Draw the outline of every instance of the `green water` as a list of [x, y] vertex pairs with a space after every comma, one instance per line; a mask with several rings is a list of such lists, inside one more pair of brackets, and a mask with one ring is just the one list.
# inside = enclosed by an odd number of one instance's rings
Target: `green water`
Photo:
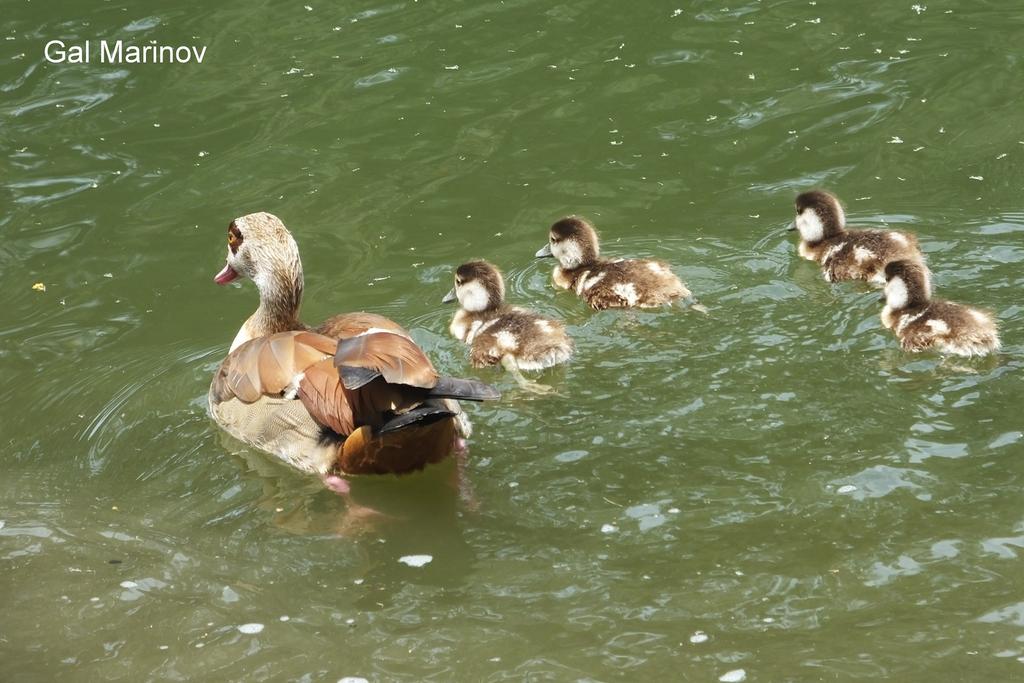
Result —
[[[103, 680], [500, 681], [715, 680], [741, 668], [748, 681], [1004, 681], [1024, 677], [1024, 441], [1021, 416], [1024, 135], [1019, 124], [1024, 18], [1014, 2], [854, 2], [622, 3], [570, 1], [390, 2], [65, 3], [3, 0], [0, 51], [0, 317], [2, 477], [0, 481], [0, 680]], [[209, 377], [256, 300], [252, 286], [217, 288], [211, 278], [223, 264], [225, 227], [233, 217], [259, 209], [279, 214], [296, 236], [306, 264], [306, 321], [353, 309], [383, 313], [407, 326], [442, 371], [493, 381], [506, 392], [501, 404], [470, 407], [475, 423], [464, 495], [453, 492], [451, 462], [407, 478], [358, 479], [350, 502], [219, 433], [204, 411]], [[838, 192], [855, 223], [915, 231], [928, 254], [941, 295], [989, 308], [1000, 317], [1005, 350], [992, 360], [959, 362], [903, 354], [879, 322], [878, 293], [859, 285], [827, 285], [785, 232], [796, 192], [816, 184]], [[455, 265], [482, 256], [506, 269], [510, 300], [565, 319], [579, 349], [571, 365], [541, 375], [559, 394], [538, 398], [522, 393], [498, 371], [469, 369], [464, 348], [446, 333], [452, 310], [440, 305]], [[550, 263], [531, 260], [553, 220], [574, 211], [594, 220], [609, 255], [657, 255], [672, 263], [711, 312], [595, 313], [549, 284]], [[207, 45], [201, 65], [60, 65], [43, 62], [43, 45], [57, 39]], [[416, 553], [434, 558], [420, 569], [398, 561]]]

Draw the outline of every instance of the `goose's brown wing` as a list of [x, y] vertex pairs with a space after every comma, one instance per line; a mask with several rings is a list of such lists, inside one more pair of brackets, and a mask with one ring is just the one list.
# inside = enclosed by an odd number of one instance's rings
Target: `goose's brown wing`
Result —
[[342, 389], [338, 373], [332, 361], [337, 347], [337, 340], [308, 331], [290, 331], [253, 339], [240, 346], [226, 358], [216, 376], [211, 391], [215, 403], [220, 403], [235, 398], [249, 405], [265, 397], [281, 397], [291, 390], [317, 423], [327, 427], [344, 436], [353, 430], [352, 410]]
[[[314, 421], [346, 437], [359, 426], [368, 425], [376, 429], [395, 416], [418, 406], [437, 381], [437, 374], [429, 360], [410, 338], [400, 333], [380, 330], [369, 332], [340, 342], [320, 334], [304, 331], [283, 332], [248, 341], [230, 354], [223, 363], [214, 380], [212, 394], [215, 404], [235, 398], [249, 405], [263, 398], [291, 395], [300, 400]], [[345, 376], [357, 379], [347, 388], [341, 379]]]
[[[413, 340], [402, 334], [384, 331], [375, 331], [339, 341], [335, 357], [335, 363], [342, 375], [346, 388], [354, 390], [378, 376], [388, 383], [427, 389], [433, 388], [437, 384], [438, 375], [431, 362]], [[365, 372], [349, 372], [358, 368]]]
[[292, 331], [262, 337], [248, 341], [229, 354], [222, 364], [214, 380], [211, 393], [217, 403], [236, 397], [244, 403], [252, 403], [265, 396], [280, 396], [288, 387], [293, 385], [297, 376], [313, 364], [333, 356], [336, 350], [337, 343], [334, 339], [306, 331]]
[[328, 319], [316, 329], [317, 333], [337, 339], [345, 339], [362, 334], [372, 329], [394, 332], [407, 337], [411, 336], [406, 330], [393, 321], [385, 317], [375, 314], [363, 312], [356, 312], [338, 315]]
[[[429, 359], [403, 331], [385, 331], [377, 316], [364, 315], [359, 325], [349, 320], [348, 332], [368, 323], [374, 324], [355, 337], [340, 341], [314, 332], [286, 332], [248, 341], [226, 357], [216, 375], [210, 390], [211, 409], [228, 431], [275, 454], [283, 444], [286, 452], [312, 453], [318, 457], [302, 469], [320, 472], [335, 468], [353, 474], [409, 472], [444, 458], [450, 451], [456, 432], [457, 405], [445, 398], [488, 400], [499, 398], [496, 390], [478, 381], [439, 377]], [[292, 425], [282, 432], [278, 423], [264, 424], [266, 409], [287, 413], [301, 413], [301, 430]], [[345, 439], [340, 448], [323, 444], [321, 428], [329, 428]], [[241, 419], [224, 421], [224, 409]]]
[[[342, 382], [330, 385], [331, 403], [338, 404], [335, 396], [342, 395], [348, 408], [348, 419], [353, 423], [346, 435], [363, 425], [378, 429], [393, 415], [413, 408], [422, 400], [423, 394], [417, 387], [432, 388], [438, 377], [431, 363], [403, 327], [383, 316], [365, 312], [352, 312], [338, 315], [328, 319], [316, 329], [318, 333], [340, 340], [333, 367], [335, 381], [340, 377]], [[309, 381], [318, 383], [303, 392], [311, 413], [317, 416], [326, 410], [320, 397], [327, 386], [326, 364], [318, 366], [317, 374]]]
[[374, 331], [340, 341], [333, 361], [341, 380], [344, 393], [352, 409], [355, 426], [369, 425], [375, 428], [381, 427], [389, 418], [418, 406], [437, 382], [438, 376], [432, 364], [420, 348], [409, 337], [393, 332]]
[[340, 435], [347, 436], [355, 429], [352, 406], [346, 396], [332, 358], [328, 357], [315, 363], [307, 368], [300, 383], [298, 396], [312, 417], [319, 423], [328, 427]]

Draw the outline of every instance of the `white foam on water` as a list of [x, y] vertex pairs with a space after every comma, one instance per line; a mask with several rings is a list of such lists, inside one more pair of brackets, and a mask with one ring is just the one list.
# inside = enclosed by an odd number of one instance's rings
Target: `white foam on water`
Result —
[[690, 636], [689, 641], [694, 644], [698, 644], [703, 643], [709, 640], [709, 636], [704, 632], [699, 630], [696, 631]]
[[138, 587], [138, 584], [134, 581], [128, 580], [124, 580], [119, 585], [124, 588], [129, 589], [133, 589]]
[[837, 489], [837, 493], [844, 494], [853, 492], [857, 490], [857, 487], [853, 485], [848, 484], [842, 486]]
[[720, 676], [718, 680], [723, 683], [739, 683], [746, 680], [746, 673], [744, 669], [736, 669], [727, 672], [721, 676]]
[[577, 461], [585, 457], [589, 454], [587, 450], [570, 450], [556, 455], [555, 458], [558, 462], [568, 463]]
[[659, 526], [665, 523], [666, 519], [660, 512], [660, 504], [640, 504], [629, 507], [625, 511], [626, 515], [634, 519], [638, 520], [640, 531], [645, 531]]
[[434, 558], [430, 555], [407, 555], [399, 558], [399, 562], [403, 563], [411, 567], [422, 567], [430, 563]]
[[263, 623], [247, 623], [237, 627], [239, 632], [252, 635], [257, 634], [263, 631], [265, 627]]
[[347, 676], [339, 679], [336, 683], [369, 683], [368, 679], [361, 677], [357, 677]]
[[288, 622], [290, 619], [290, 617], [286, 615], [283, 615], [279, 617], [279, 621], [284, 622]]
[[600, 529], [602, 533], [609, 534], [614, 533], [618, 531], [618, 529], [615, 525], [606, 523], [607, 524], [602, 525], [601, 529]]

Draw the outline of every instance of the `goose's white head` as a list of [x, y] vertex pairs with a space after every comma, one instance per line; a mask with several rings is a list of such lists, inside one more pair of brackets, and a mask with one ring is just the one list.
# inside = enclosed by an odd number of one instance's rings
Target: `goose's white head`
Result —
[[554, 223], [550, 228], [548, 244], [543, 247], [536, 253], [536, 257], [554, 257], [563, 269], [571, 270], [596, 262], [599, 257], [599, 242], [597, 232], [589, 222], [577, 216], [569, 216]]
[[793, 229], [798, 230], [803, 241], [810, 244], [816, 243], [841, 233], [845, 228], [845, 214], [839, 201], [833, 194], [820, 190], [814, 190], [800, 194], [795, 200], [796, 217]]
[[215, 276], [214, 281], [223, 286], [243, 276], [253, 281], [262, 294], [281, 288], [298, 289], [301, 293], [302, 283], [302, 268], [298, 248], [292, 236], [280, 219], [270, 213], [260, 212], [238, 217], [229, 224], [227, 232], [227, 255], [225, 267]]
[[501, 272], [492, 264], [481, 259], [463, 264], [456, 269], [453, 289], [444, 297], [443, 302], [449, 302], [457, 299], [462, 309], [468, 312], [478, 313], [498, 308], [504, 303], [505, 289]]

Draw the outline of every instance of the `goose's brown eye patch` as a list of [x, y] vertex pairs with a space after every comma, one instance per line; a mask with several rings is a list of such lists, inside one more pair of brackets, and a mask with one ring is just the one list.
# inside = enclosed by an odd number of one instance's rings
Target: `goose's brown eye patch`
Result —
[[230, 249], [233, 254], [237, 253], [237, 251], [243, 240], [241, 233], [233, 222], [228, 229], [228, 244]]

